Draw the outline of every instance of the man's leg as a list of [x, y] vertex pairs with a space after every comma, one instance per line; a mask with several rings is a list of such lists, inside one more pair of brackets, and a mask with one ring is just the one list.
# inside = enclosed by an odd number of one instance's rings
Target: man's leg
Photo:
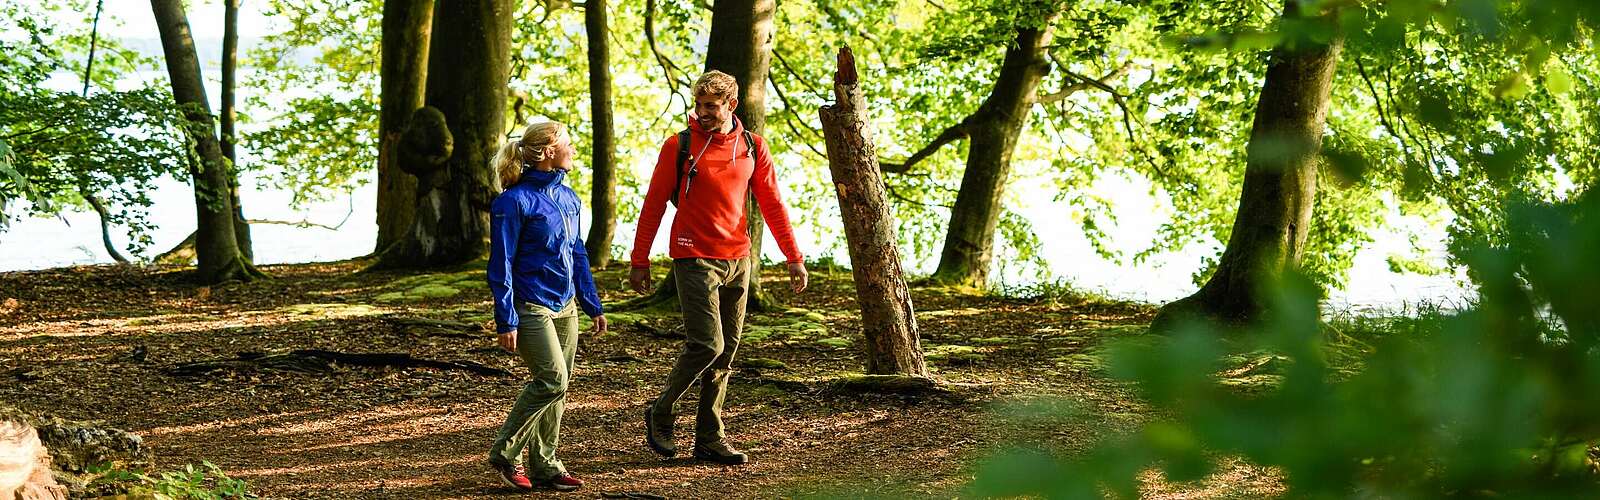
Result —
[[669, 456], [676, 450], [671, 444], [674, 405], [708, 366], [723, 352], [724, 344], [721, 325], [718, 290], [721, 280], [713, 261], [702, 259], [679, 259], [674, 261], [674, 274], [679, 295], [680, 308], [686, 328], [685, 347], [670, 373], [665, 388], [651, 406], [648, 417], [649, 437], [652, 443], [659, 443], [658, 451]]
[[[565, 393], [555, 399], [538, 418], [536, 435], [537, 439], [531, 441], [529, 455], [531, 462], [528, 468], [529, 476], [535, 480], [545, 480], [558, 475], [565, 471], [564, 465], [555, 457], [560, 435], [560, 426], [564, 411]], [[578, 311], [573, 300], [552, 320], [561, 346], [557, 360], [563, 366], [569, 382], [573, 373], [579, 326]]]
[[530, 371], [530, 378], [524, 386], [490, 450], [490, 461], [502, 465], [518, 465], [523, 463], [523, 453], [534, 436], [538, 418], [552, 402], [562, 398], [567, 388], [568, 376], [567, 366], [560, 358], [562, 347], [557, 337], [555, 324], [553, 320], [555, 313], [544, 307], [518, 304], [517, 309], [522, 322], [518, 329], [517, 351]]
[[713, 445], [721, 443], [726, 436], [721, 416], [726, 394], [731, 364], [740, 343], [748, 296], [749, 264], [747, 258], [730, 261], [717, 261], [725, 266], [725, 280], [718, 293], [719, 308], [718, 313], [721, 325], [722, 350], [702, 375], [700, 395], [696, 426], [696, 445]]

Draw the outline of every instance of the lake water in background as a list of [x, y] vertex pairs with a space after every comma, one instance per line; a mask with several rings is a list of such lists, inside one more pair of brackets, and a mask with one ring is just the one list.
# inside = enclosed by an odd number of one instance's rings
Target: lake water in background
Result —
[[[1216, 243], [1192, 245], [1180, 252], [1160, 254], [1139, 265], [1109, 261], [1096, 254], [1075, 223], [1063, 215], [1068, 210], [1062, 202], [1049, 202], [1051, 194], [1037, 183], [1015, 183], [1022, 199], [1038, 201], [1019, 210], [1034, 226], [1048, 270], [996, 268], [998, 282], [1011, 287], [1058, 280], [1087, 291], [1130, 300], [1159, 303], [1185, 296], [1197, 289], [1191, 277], [1205, 256], [1217, 252]], [[374, 188], [370, 184], [356, 189], [351, 196], [311, 204], [301, 210], [290, 209], [290, 193], [278, 190], [251, 189], [255, 184], [248, 177], [242, 184], [241, 197], [247, 218], [292, 222], [305, 221], [338, 229], [270, 224], [252, 224], [255, 255], [259, 264], [295, 263], [340, 260], [371, 253], [376, 232]], [[1385, 257], [1406, 250], [1403, 236], [1381, 237], [1358, 254], [1345, 289], [1330, 293], [1330, 308], [1367, 314], [1405, 310], [1416, 303], [1460, 304], [1469, 293], [1457, 276], [1423, 276], [1390, 272]], [[55, 218], [24, 218], [0, 233], [0, 272], [113, 262], [101, 244], [98, 218], [93, 212], [71, 212]], [[1135, 252], [1154, 238], [1161, 209], [1141, 186], [1112, 180], [1094, 188], [1118, 206], [1119, 224], [1110, 233], [1116, 249]], [[171, 247], [192, 232], [196, 224], [192, 188], [186, 183], [164, 178], [151, 195], [154, 244], [146, 254], [152, 255]], [[796, 228], [797, 240], [810, 257], [819, 257], [818, 236], [803, 226]], [[619, 224], [616, 243], [630, 246], [634, 232], [633, 223]], [[764, 255], [778, 262], [783, 258], [767, 234]], [[936, 262], [907, 263], [914, 272], [929, 273]], [[654, 255], [665, 255], [665, 234], [657, 236]], [[126, 245], [126, 234], [113, 234], [115, 243]], [[1437, 231], [1436, 247], [1443, 247], [1443, 231]], [[848, 262], [848, 255], [833, 255], [837, 261]], [[662, 223], [664, 233], [671, 222]]]

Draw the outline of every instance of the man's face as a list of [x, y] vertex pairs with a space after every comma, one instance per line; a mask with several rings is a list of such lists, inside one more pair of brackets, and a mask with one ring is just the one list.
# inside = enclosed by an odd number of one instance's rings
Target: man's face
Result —
[[737, 99], [732, 97], [724, 99], [716, 96], [706, 95], [700, 95], [695, 98], [697, 120], [702, 129], [710, 131], [717, 131], [732, 121], [733, 112], [737, 105]]

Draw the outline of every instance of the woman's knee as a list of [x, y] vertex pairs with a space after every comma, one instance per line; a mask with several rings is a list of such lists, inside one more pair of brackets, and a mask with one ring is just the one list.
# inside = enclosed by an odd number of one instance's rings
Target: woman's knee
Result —
[[568, 389], [569, 381], [570, 377], [566, 373], [559, 371], [548, 371], [537, 374], [526, 385], [527, 389], [535, 392], [553, 397], [559, 397], [565, 394]]

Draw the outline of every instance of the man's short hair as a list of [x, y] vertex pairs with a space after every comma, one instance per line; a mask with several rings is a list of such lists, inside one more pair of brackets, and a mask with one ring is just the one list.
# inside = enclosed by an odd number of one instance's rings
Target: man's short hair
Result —
[[703, 95], [711, 96], [726, 100], [737, 97], [738, 85], [735, 78], [721, 71], [711, 70], [700, 76], [693, 86], [693, 95], [697, 98]]

